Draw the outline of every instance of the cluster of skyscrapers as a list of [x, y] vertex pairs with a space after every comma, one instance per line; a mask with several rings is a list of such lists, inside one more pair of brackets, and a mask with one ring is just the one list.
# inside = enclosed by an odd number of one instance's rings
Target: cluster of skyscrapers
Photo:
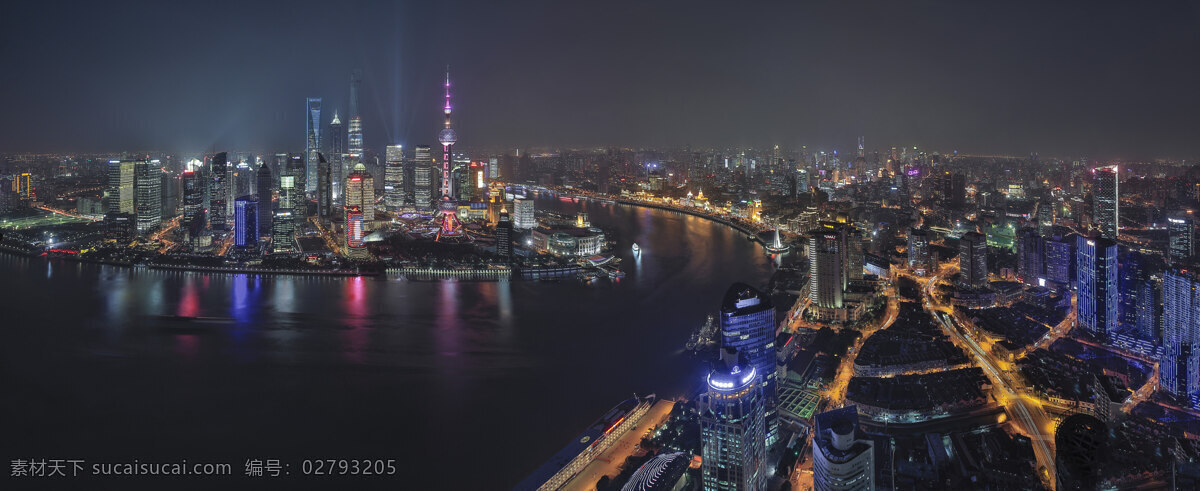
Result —
[[145, 236], [157, 230], [163, 222], [165, 216], [174, 210], [165, 210], [162, 195], [164, 186], [168, 184], [168, 175], [164, 170], [159, 160], [141, 159], [120, 159], [107, 162], [107, 182], [104, 191], [106, 236], [112, 239], [126, 241], [132, 240], [138, 236]]
[[[738, 283], [730, 287], [723, 300], [720, 315], [721, 350], [719, 359], [706, 377], [706, 389], [697, 400], [702, 437], [702, 485], [705, 490], [765, 490], [774, 468], [768, 461], [769, 450], [780, 443], [780, 419], [778, 413], [778, 361], [775, 340], [778, 333], [774, 305], [766, 294], [746, 284]], [[857, 413], [854, 405], [817, 416], [813, 442], [813, 469], [818, 490], [874, 490], [875, 469], [872, 442], [858, 434]]]

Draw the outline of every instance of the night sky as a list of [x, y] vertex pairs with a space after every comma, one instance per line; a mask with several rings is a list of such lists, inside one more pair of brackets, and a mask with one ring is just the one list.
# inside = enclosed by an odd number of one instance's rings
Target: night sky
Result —
[[387, 143], [436, 144], [442, 71], [451, 64], [460, 141], [467, 150], [539, 146], [801, 145], [849, 150], [863, 134], [869, 150], [901, 145], [960, 152], [1139, 158], [1200, 156], [1200, 3], [1122, 2], [1113, 5], [1003, 2], [858, 3], [768, 2], [449, 2], [405, 3], [316, 1], [240, 2], [7, 2], [0, 12], [0, 108], [0, 151], [117, 151], [134, 149], [185, 152], [216, 150], [297, 151], [304, 145], [304, 97], [323, 97], [327, 122], [334, 108], [347, 112], [350, 70], [363, 68], [362, 108], [367, 146], [380, 151]]

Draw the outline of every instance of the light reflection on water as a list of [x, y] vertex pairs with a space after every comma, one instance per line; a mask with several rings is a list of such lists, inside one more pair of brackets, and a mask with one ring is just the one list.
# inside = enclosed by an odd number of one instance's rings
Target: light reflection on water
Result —
[[[503, 459], [475, 459], [463, 485], [515, 483], [612, 405], [636, 392], [684, 396], [702, 370], [679, 354], [679, 346], [719, 303], [724, 290], [735, 280], [762, 286], [769, 276], [772, 261], [743, 234], [699, 218], [664, 211], [550, 199], [537, 201], [538, 206], [571, 213], [585, 209], [594, 225], [605, 229], [616, 240], [625, 282], [409, 281], [378, 277], [343, 278], [212, 274], [126, 269], [86, 264], [77, 266], [0, 255], [0, 291], [1, 298], [14, 298], [15, 318], [31, 324], [44, 317], [46, 339], [17, 355], [29, 377], [38, 377], [44, 355], [35, 346], [78, 345], [82, 357], [50, 352], [64, 371], [89, 373], [121, 389], [130, 420], [161, 418], [157, 411], [175, 411], [154, 396], [160, 374], [195, 377], [180, 396], [271, 416], [251, 421], [211, 411], [203, 416], [212, 421], [190, 438], [222, 444], [244, 440], [262, 424], [284, 436], [304, 427], [306, 435], [356, 443], [367, 456], [396, 455], [394, 436], [362, 441], [345, 435], [404, 435], [416, 450], [409, 458], [424, 476], [456, 474], [463, 441], [520, 441], [530, 452]], [[125, 356], [136, 370], [111, 374], [95, 357], [106, 352]], [[61, 310], [45, 304], [54, 299], [31, 298], [28, 291], [54, 291], [74, 308]], [[629, 248], [636, 241], [644, 250], [636, 259]], [[193, 322], [170, 317], [203, 318]]]

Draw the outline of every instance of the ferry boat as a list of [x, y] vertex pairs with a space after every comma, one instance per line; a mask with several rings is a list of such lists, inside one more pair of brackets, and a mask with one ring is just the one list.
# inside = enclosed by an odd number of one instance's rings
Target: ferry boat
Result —
[[632, 251], [634, 255], [636, 255], [640, 254], [641, 249], [639, 245], [635, 242], [632, 246]]

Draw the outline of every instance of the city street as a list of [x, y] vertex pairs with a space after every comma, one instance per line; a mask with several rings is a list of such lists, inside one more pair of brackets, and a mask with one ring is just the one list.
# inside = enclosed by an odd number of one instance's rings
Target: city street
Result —
[[1051, 421], [1043, 409], [1034, 399], [1022, 396], [1028, 392], [1028, 388], [1007, 372], [999, 368], [1000, 362], [995, 357], [976, 342], [973, 336], [965, 332], [965, 324], [956, 319], [950, 306], [937, 303], [934, 293], [937, 282], [952, 272], [955, 268], [943, 268], [938, 274], [925, 280], [922, 289], [927, 310], [932, 311], [946, 333], [950, 335], [957, 345], [964, 347], [992, 382], [995, 398], [1005, 409], [1014, 422], [1014, 426], [1033, 441], [1033, 446], [1038, 464], [1045, 472], [1039, 477], [1053, 485], [1055, 469], [1053, 446], [1053, 434]]

